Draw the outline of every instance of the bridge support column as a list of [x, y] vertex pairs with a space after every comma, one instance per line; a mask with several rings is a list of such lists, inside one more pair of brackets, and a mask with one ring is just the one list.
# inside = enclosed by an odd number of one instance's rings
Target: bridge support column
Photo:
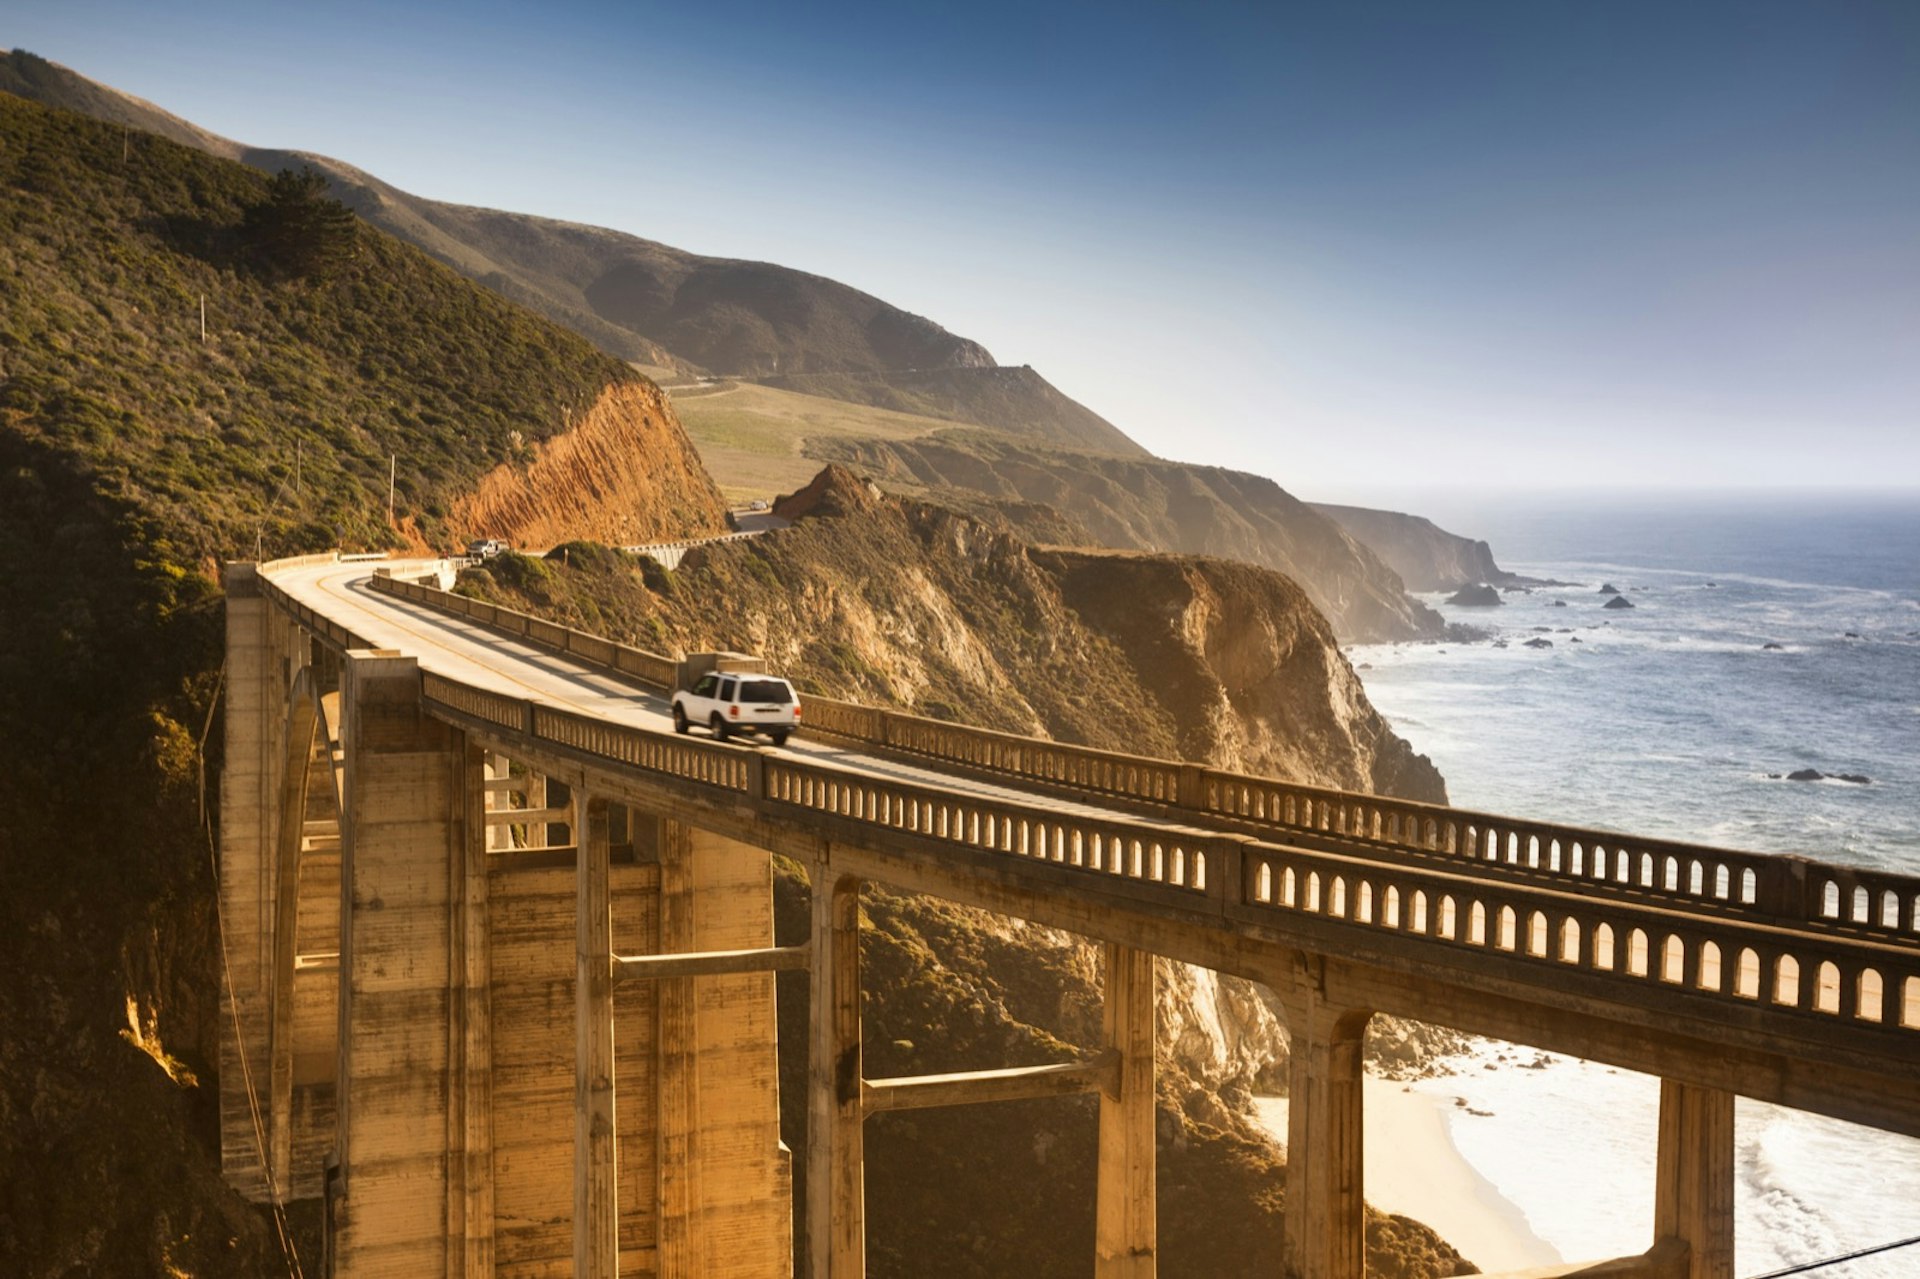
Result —
[[[658, 1216], [658, 1273], [665, 1279], [787, 1279], [793, 1267], [791, 1156], [780, 1143], [775, 983], [771, 971], [666, 978], [654, 981], [654, 1105], [650, 1116], [658, 1150], [654, 1205]], [[769, 948], [773, 941], [771, 856], [766, 850], [668, 819], [659, 823], [658, 954]]]
[[1290, 1279], [1364, 1279], [1363, 1038], [1370, 1012], [1329, 1003], [1318, 974], [1302, 960], [1280, 991], [1290, 1037], [1287, 1190], [1284, 1213], [1286, 1266]]
[[812, 911], [807, 1210], [807, 1245], [811, 1279], [864, 1279], [864, 1179], [859, 929], [859, 881], [816, 863], [812, 868]]
[[1120, 1084], [1117, 1096], [1102, 1092], [1100, 1100], [1096, 1227], [1096, 1279], [1154, 1279], [1157, 1262], [1157, 1214], [1155, 1134], [1155, 971], [1153, 954], [1111, 943], [1105, 947], [1106, 988], [1103, 1016], [1105, 1046], [1120, 1053]]
[[585, 838], [578, 845], [577, 865], [575, 1114], [573, 1272], [577, 1279], [616, 1279], [619, 1269], [618, 1246], [619, 1220], [615, 1110], [614, 1015], [612, 983], [612, 927], [608, 809], [604, 799], [587, 802]]
[[1734, 1259], [1734, 1096], [1730, 1092], [1663, 1079], [1661, 1086], [1655, 1226], [1656, 1243], [1668, 1239], [1684, 1240], [1688, 1249], [1687, 1279], [1732, 1279]]
[[332, 1246], [335, 1274], [446, 1274], [453, 1246], [447, 1236], [452, 868], [462, 847], [464, 740], [424, 713], [417, 661], [383, 652], [350, 652], [342, 669], [347, 802], [342, 824], [341, 1036], [337, 1127], [342, 1196], [334, 1202]]

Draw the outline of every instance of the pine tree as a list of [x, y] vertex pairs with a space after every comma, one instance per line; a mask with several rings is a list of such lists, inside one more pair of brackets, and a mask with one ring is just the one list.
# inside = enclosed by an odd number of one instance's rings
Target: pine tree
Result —
[[247, 208], [244, 228], [253, 251], [264, 264], [298, 278], [328, 278], [356, 254], [358, 218], [340, 202], [327, 195], [327, 179], [308, 165], [296, 172], [285, 168], [270, 180], [266, 200]]

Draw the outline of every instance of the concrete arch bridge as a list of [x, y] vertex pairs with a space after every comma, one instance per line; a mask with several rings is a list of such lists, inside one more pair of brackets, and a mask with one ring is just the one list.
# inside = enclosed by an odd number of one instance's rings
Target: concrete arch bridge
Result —
[[[864, 1273], [863, 1119], [886, 1110], [1087, 1092], [1099, 1097], [1095, 1273], [1105, 1279], [1155, 1274], [1153, 956], [1159, 954], [1267, 983], [1280, 997], [1293, 1041], [1285, 1245], [1271, 1273], [1301, 1279], [1362, 1276], [1362, 1033], [1373, 1013], [1405, 1015], [1661, 1077], [1655, 1238], [1593, 1275], [1730, 1279], [1736, 1094], [1920, 1137], [1920, 879], [1337, 792], [944, 724], [827, 699], [805, 699], [805, 733], [781, 751], [673, 735], [665, 713], [673, 660], [442, 592], [444, 566], [318, 558], [230, 566], [220, 894], [232, 983], [221, 1074], [226, 1176], [257, 1199], [325, 1199], [329, 1273], [344, 1276], [777, 1276], [791, 1273], [794, 1231], [810, 1279], [856, 1279]], [[921, 1078], [868, 1079], [861, 1068], [857, 887], [867, 880], [1024, 918], [1102, 942], [1106, 961], [1105, 1049], [1081, 1064]], [[778, 1140], [774, 972], [810, 974], [807, 1214], [793, 1222], [790, 1159]], [[773, 945], [770, 854], [802, 861], [815, 885], [811, 938], [797, 947]]]

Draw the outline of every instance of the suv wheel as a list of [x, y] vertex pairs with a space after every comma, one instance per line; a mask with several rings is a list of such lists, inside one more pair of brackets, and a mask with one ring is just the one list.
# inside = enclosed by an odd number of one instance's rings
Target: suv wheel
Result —
[[683, 735], [689, 732], [690, 724], [684, 709], [680, 704], [676, 703], [672, 709], [672, 715], [673, 725], [676, 732]]
[[770, 730], [771, 740], [776, 747], [783, 747], [787, 742], [791, 731], [784, 728]]
[[710, 724], [712, 735], [716, 741], [726, 741], [730, 735], [730, 731], [725, 720], [716, 712], [711, 717]]

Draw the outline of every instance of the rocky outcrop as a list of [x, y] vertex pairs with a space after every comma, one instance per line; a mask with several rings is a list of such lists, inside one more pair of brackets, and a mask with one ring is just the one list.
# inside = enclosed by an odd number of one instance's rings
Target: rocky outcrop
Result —
[[977, 432], [953, 431], [907, 440], [812, 439], [807, 446], [808, 455], [849, 465], [888, 486], [939, 494], [954, 489], [1055, 507], [1085, 528], [1098, 545], [1116, 549], [1173, 552], [1233, 559], [1285, 573], [1299, 582], [1342, 639], [1368, 641], [1440, 637], [1445, 624], [1436, 612], [1408, 597], [1398, 575], [1340, 527], [1263, 476], [1163, 460], [1063, 452]]
[[502, 536], [519, 545], [546, 546], [574, 537], [620, 545], [725, 532], [725, 504], [687, 439], [664, 394], [650, 382], [639, 380], [610, 386], [567, 431], [524, 447], [524, 460], [503, 464], [482, 476], [473, 494], [455, 504], [450, 523], [466, 537]]
[[1615, 594], [1606, 601], [1602, 608], [1613, 610], [1631, 609], [1636, 606], [1624, 595]]
[[1396, 512], [1327, 503], [1311, 503], [1314, 509], [1337, 522], [1396, 572], [1410, 591], [1447, 591], [1479, 582], [1496, 586], [1523, 585], [1532, 581], [1499, 568], [1487, 542], [1463, 537], [1441, 529], [1427, 518]]
[[1331, 786], [1444, 803], [1444, 785], [1430, 764], [1394, 735], [1368, 702], [1362, 685], [1303, 589], [1286, 576], [1227, 560], [1051, 550], [1030, 552], [1031, 560], [1057, 579], [1066, 604], [1118, 645], [1141, 681], [1174, 719], [1177, 755], [1227, 768]]
[[1471, 584], [1460, 588], [1448, 598], [1447, 603], [1452, 605], [1466, 607], [1494, 607], [1503, 605], [1504, 601], [1500, 593], [1494, 586], [1486, 584]]

